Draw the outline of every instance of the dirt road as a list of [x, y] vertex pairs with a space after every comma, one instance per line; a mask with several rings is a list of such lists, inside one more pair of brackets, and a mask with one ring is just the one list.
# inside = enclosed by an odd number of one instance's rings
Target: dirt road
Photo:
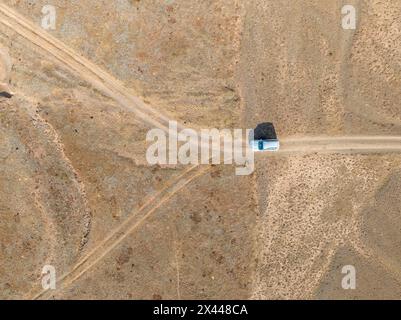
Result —
[[376, 153], [401, 152], [401, 136], [354, 136], [326, 137], [320, 136], [311, 137], [303, 136], [305, 137], [293, 138], [289, 138], [281, 140], [281, 146], [278, 154], [311, 153], [315, 152], [324, 153]]
[[135, 113], [142, 120], [151, 125], [167, 131], [168, 125], [168, 119], [163, 116], [160, 112], [154, 110], [151, 106], [146, 104], [134, 94], [119, 81], [88, 60], [84, 58], [57, 39], [48, 34], [36, 25], [4, 4], [0, 4], [0, 22], [18, 33], [37, 46], [41, 49], [46, 51], [59, 60], [59, 62], [69, 67], [73, 72], [78, 74], [84, 79], [106, 95], [117, 101], [122, 107]]
[[[282, 143], [278, 153], [261, 152], [256, 154], [256, 171], [251, 177], [235, 180], [218, 168], [211, 172], [204, 166], [192, 167], [164, 184], [154, 171], [140, 183], [125, 183], [124, 179], [149, 169], [146, 163], [128, 163], [124, 174], [118, 175], [117, 155], [126, 160], [132, 156], [128, 151], [124, 157], [110, 145], [111, 156], [105, 160], [84, 145], [77, 152], [74, 148], [76, 141], [89, 139], [84, 130], [90, 128], [96, 138], [104, 128], [92, 110], [76, 115], [90, 100], [71, 99], [71, 105], [55, 103], [60, 99], [41, 101], [49, 122], [67, 147], [64, 157], [73, 159], [71, 172], [90, 173], [82, 183], [87, 187], [99, 220], [106, 221], [103, 235], [60, 275], [57, 292], [43, 291], [37, 281], [28, 298], [49, 298], [53, 295], [75, 294], [75, 288], [81, 286], [91, 299], [99, 295], [98, 285], [104, 287], [103, 294], [124, 297], [127, 292], [140, 298], [159, 296], [159, 288], [171, 286], [156, 270], [175, 266], [178, 297], [226, 298], [227, 291], [236, 299], [241, 288], [241, 298], [311, 298], [327, 274], [337, 271], [332, 265], [340, 247], [351, 247], [352, 254], [367, 260], [376, 274], [379, 267], [396, 271], [400, 267], [394, 240], [399, 236], [398, 177], [394, 172], [400, 167], [401, 131], [399, 76], [399, 26], [394, 26], [400, 7], [394, 3], [350, 1], [359, 12], [358, 30], [344, 30], [340, 27], [342, 2], [333, 0], [321, 1], [282, 0], [278, 1], [250, 0], [244, 6], [243, 32], [233, 31], [232, 39], [242, 38], [240, 49], [232, 45], [238, 63], [236, 83], [224, 88], [234, 96], [230, 111], [236, 114], [236, 94], [242, 98], [242, 128], [251, 128], [263, 121], [273, 121]], [[0, 23], [30, 42], [27, 49], [46, 52], [77, 76], [116, 102], [116, 109], [132, 113], [149, 126], [167, 130], [169, 119], [155, 107], [156, 103], [146, 103], [132, 90], [98, 66], [6, 5], [0, 3]], [[151, 194], [123, 216], [112, 217], [115, 224], [109, 226], [101, 203], [108, 203], [112, 209], [121, 209], [118, 204], [133, 201], [131, 195], [119, 198], [121, 191], [132, 185], [132, 190], [145, 189]], [[145, 129], [138, 133], [122, 119], [118, 123], [112, 115], [103, 122], [112, 124], [116, 140], [122, 140], [122, 127], [129, 135], [128, 142], [144, 135]], [[187, 120], [191, 124], [210, 124], [199, 116], [200, 108], [175, 109], [171, 118]], [[209, 39], [211, 33], [197, 16], [192, 25], [200, 29], [204, 38]], [[214, 119], [222, 113], [231, 116], [224, 108], [214, 114], [214, 106], [203, 106]], [[166, 57], [189, 56], [187, 51], [173, 50], [170, 56], [167, 49]], [[194, 93], [182, 88], [167, 88], [184, 96]], [[161, 247], [169, 243], [169, 225], [175, 230], [171, 247]], [[157, 192], [150, 184], [155, 176], [162, 189]], [[210, 79], [190, 69], [202, 82], [209, 83]], [[173, 38], [167, 41], [180, 49], [181, 43]], [[190, 61], [199, 69], [202, 63], [193, 57]], [[176, 25], [178, 17], [168, 17], [170, 25]], [[342, 264], [348, 256], [342, 252], [338, 264]], [[73, 248], [62, 251], [67, 256], [72, 256]], [[321, 295], [330, 297], [329, 290], [322, 289]], [[189, 35], [188, 44], [200, 37]], [[215, 41], [224, 42], [216, 31]], [[169, 6], [166, 10], [169, 16], [175, 9]], [[371, 289], [359, 292], [363, 298]], [[214, 45], [206, 41], [206, 51]], [[86, 117], [96, 124], [84, 123]], [[120, 183], [121, 189], [109, 188]], [[125, 141], [120, 150], [127, 150]], [[95, 166], [101, 174], [91, 171]], [[177, 219], [170, 220], [177, 211]], [[203, 245], [203, 250], [193, 250]]]
[[[389, 211], [374, 208], [366, 215], [366, 207], [380, 199], [385, 203], [400, 191], [399, 187], [383, 192], [384, 187], [397, 173], [401, 143], [400, 68], [401, 51], [399, 44], [401, 6], [399, 2], [363, 1], [348, 1], [357, 11], [357, 26], [355, 30], [344, 30], [341, 26], [343, 2], [334, 0], [326, 1], [281, 0], [277, 1], [252, 0], [247, 3], [244, 21], [241, 55], [237, 75], [242, 101], [242, 119], [244, 127], [255, 127], [259, 122], [272, 121], [281, 139], [281, 150], [277, 153], [258, 153], [255, 158], [255, 183], [261, 217], [260, 221], [258, 265], [254, 278], [254, 298], [312, 298], [317, 287], [325, 287], [321, 296], [358, 297], [372, 296], [372, 285], [389, 295], [396, 296], [371, 274], [380, 274], [382, 265], [375, 259], [384, 249], [397, 256], [390, 244], [396, 240], [386, 240], [386, 232], [375, 235], [385, 212], [392, 217], [387, 219], [399, 228], [396, 205]], [[371, 281], [361, 284], [361, 289], [351, 294], [345, 294], [337, 280], [321, 285], [326, 273], [341, 275], [341, 263], [355, 263], [360, 255], [369, 257], [367, 263], [373, 271], [361, 270], [361, 276]], [[369, 240], [376, 250], [370, 250], [368, 244], [358, 247], [352, 239], [369, 238], [376, 236], [374, 241]], [[343, 254], [341, 246], [347, 246], [346, 252], [356, 250], [356, 254]], [[339, 249], [341, 259], [333, 258]], [[397, 287], [397, 280], [391, 279], [390, 283]]]

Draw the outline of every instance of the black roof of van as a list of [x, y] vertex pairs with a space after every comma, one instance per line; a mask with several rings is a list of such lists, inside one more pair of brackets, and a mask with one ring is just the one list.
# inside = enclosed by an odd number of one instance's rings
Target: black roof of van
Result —
[[276, 132], [273, 124], [269, 122], [264, 122], [266, 123], [261, 123], [257, 125], [257, 126], [254, 130], [254, 139], [257, 140], [269, 140], [273, 139], [276, 140], [277, 138]]

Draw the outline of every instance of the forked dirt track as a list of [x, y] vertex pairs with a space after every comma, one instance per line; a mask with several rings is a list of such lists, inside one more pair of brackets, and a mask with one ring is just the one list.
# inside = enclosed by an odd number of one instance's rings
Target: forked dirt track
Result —
[[[79, 75], [89, 83], [104, 94], [114, 100], [124, 109], [132, 112], [149, 125], [163, 130], [168, 133], [169, 127], [169, 122], [173, 119], [169, 119], [160, 112], [155, 110], [151, 105], [147, 104], [133, 92], [119, 81], [90, 61], [86, 59], [74, 51], [59, 40], [47, 33], [27, 19], [4, 4], [0, 4], [0, 22], [13, 30], [29, 41], [50, 54], [65, 66], [69, 67], [72, 71]], [[186, 128], [181, 124], [177, 122], [177, 129], [180, 131]]]
[[[60, 41], [49, 35], [31, 22], [5, 5], [0, 3], [0, 13], [5, 16], [0, 16], [0, 22], [12, 29], [28, 40], [52, 55], [60, 62], [79, 74], [84, 79], [90, 83], [99, 90], [116, 101], [122, 106], [128, 110], [133, 112], [146, 123], [166, 131], [168, 130], [168, 119], [161, 114], [153, 110], [151, 106], [147, 105], [136, 96], [130, 94], [129, 89], [125, 88], [122, 84], [97, 66], [79, 55], [66, 46]], [[69, 284], [78, 278], [101, 259], [162, 204], [170, 198], [183, 187], [197, 177], [208, 171], [209, 167], [205, 169], [194, 165], [177, 179], [173, 179], [161, 192], [151, 199], [135, 213], [107, 236], [105, 240], [96, 247], [84, 257], [73, 267], [71, 271], [61, 277], [59, 282]], [[33, 295], [34, 299], [42, 297], [46, 292], [45, 290]], [[183, 128], [179, 124], [178, 128]]]
[[[49, 298], [52, 295], [67, 287], [80, 277], [102, 259], [123, 240], [146, 220], [156, 210], [190, 182], [208, 172], [211, 167], [192, 166], [177, 178], [171, 180], [159, 193], [148, 200], [143, 206], [133, 213], [119, 226], [115, 229], [98, 245], [75, 265], [72, 270], [60, 277], [58, 291], [51, 291], [43, 290], [33, 295], [33, 299]], [[401, 152], [401, 137], [397, 136], [361, 136], [347, 137], [308, 137], [290, 138], [282, 140], [282, 148], [277, 154], [279, 155], [314, 152], [362, 152], [366, 153], [387, 152]], [[258, 153], [262, 155], [273, 155], [276, 153]]]
[[[59, 62], [68, 67], [103, 93], [116, 101], [125, 109], [133, 112], [146, 123], [164, 130], [168, 130], [168, 118], [145, 103], [119, 81], [88, 60], [72, 50], [60, 41], [45, 32], [40, 28], [4, 4], [0, 4], [0, 22], [16, 32], [26, 39], [55, 57]], [[124, 239], [135, 230], [156, 210], [189, 183], [209, 171], [211, 167], [192, 166], [177, 178], [171, 180], [161, 192], [151, 198], [140, 208], [134, 212], [119, 226], [110, 232], [108, 236], [92, 250], [83, 257], [70, 271], [59, 278], [59, 289], [55, 292], [39, 291], [29, 298], [48, 298], [52, 295], [67, 287], [91, 268], [104, 257]], [[281, 149], [276, 155], [282, 155], [300, 154], [311, 152], [354, 152], [367, 153], [390, 152], [401, 152], [401, 136], [355, 136], [345, 137], [300, 137], [283, 139]], [[257, 153], [261, 155], [275, 155], [274, 153]]]

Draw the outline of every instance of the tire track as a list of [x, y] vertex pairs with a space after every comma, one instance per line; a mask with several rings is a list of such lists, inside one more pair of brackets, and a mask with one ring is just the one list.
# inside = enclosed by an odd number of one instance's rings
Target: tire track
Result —
[[[146, 104], [137, 96], [127, 88], [119, 81], [93, 63], [83, 57], [64, 44], [64, 43], [52, 36], [30, 21], [4, 4], [0, 4], [0, 12], [3, 16], [0, 17], [0, 23], [4, 24], [32, 43], [49, 53], [64, 65], [68, 66], [71, 70], [78, 74], [85, 80], [91, 84], [104, 94], [116, 101], [124, 108], [135, 113], [140, 118], [148, 124], [164, 130], [168, 130], [168, 123], [169, 119], [159, 112], [153, 109], [150, 105]], [[183, 126], [179, 125], [180, 129]]]
[[[140, 98], [136, 96], [119, 81], [88, 60], [76, 53], [60, 41], [45, 32], [33, 23], [4, 4], [0, 4], [0, 13], [4, 15], [0, 18], [0, 22], [10, 28], [29, 41], [50, 54], [67, 67], [78, 74], [97, 89], [117, 102], [125, 109], [133, 112], [146, 123], [161, 129], [167, 132], [169, 119], [162, 114], [143, 102]], [[193, 166], [178, 178], [174, 180], [156, 196], [152, 198], [118, 227], [110, 233], [111, 234], [76, 264], [73, 269], [59, 278], [59, 287], [54, 294], [80, 277], [106, 255], [154, 212], [158, 208], [191, 181], [207, 172], [211, 167], [203, 168], [199, 166]], [[51, 295], [46, 289], [30, 298], [36, 299], [50, 297]], [[177, 123], [177, 129], [181, 131], [184, 127]]]
[[[140, 118], [147, 123], [166, 131], [168, 130], [168, 119], [162, 114], [146, 104], [136, 96], [119, 81], [88, 60], [76, 53], [61, 42], [3, 4], [0, 4], [0, 12], [5, 16], [0, 18], [0, 22], [7, 26], [28, 40], [49, 53], [62, 63], [67, 66], [103, 93], [116, 101], [124, 108], [135, 113]], [[204, 169], [195, 165], [173, 181], [155, 197], [151, 199], [117, 228], [103, 241], [81, 260], [76, 265], [72, 270], [59, 279], [59, 288], [54, 294], [66, 287], [79, 278], [105, 256], [153, 213], [158, 208], [186, 185], [209, 170], [210, 166]], [[277, 154], [285, 154], [317, 152], [401, 152], [401, 137], [360, 136], [362, 137], [309, 137], [286, 139], [282, 139], [282, 148]], [[51, 295], [46, 291], [42, 291], [33, 298], [44, 298]], [[177, 128], [183, 128], [180, 124]]]
[[[123, 83], [115, 78], [95, 64], [74, 51], [61, 41], [47, 33], [43, 29], [27, 19], [4, 4], [0, 4], [0, 18], [0, 22], [16, 32], [29, 41], [50, 54], [67, 67], [104, 94], [115, 101], [125, 110], [132, 112], [149, 125], [163, 130], [169, 132], [169, 123], [172, 119], [167, 118], [164, 114], [154, 109], [151, 105], [147, 104], [129, 88], [125, 87]], [[181, 131], [187, 127], [177, 122], [177, 131]]]
[[163, 204], [170, 199], [185, 186], [192, 181], [206, 173], [213, 167], [210, 166], [204, 167], [195, 165], [191, 167], [179, 176], [167, 183], [166, 187], [157, 194], [151, 198], [120, 225], [115, 229], [99, 244], [77, 263], [69, 272], [57, 279], [57, 290], [42, 290], [38, 293], [33, 295], [32, 299], [48, 299], [66, 288], [83, 275], [101, 260], [130, 234], [134, 231], [148, 218]]
[[270, 156], [278, 155], [310, 153], [316, 152], [323, 153], [378, 153], [401, 152], [401, 136], [356, 136], [318, 137], [298, 137], [282, 139], [280, 149], [277, 153], [258, 153], [258, 154]]
[[[169, 122], [173, 120], [168, 118], [160, 112], [154, 109], [151, 105], [147, 104], [129, 88], [125, 87], [123, 83], [112, 76], [87, 59], [74, 51], [59, 40], [46, 32], [27, 19], [4, 4], [0, 4], [0, 11], [4, 16], [0, 18], [0, 22], [16, 32], [40, 48], [48, 52], [60, 62], [65, 65], [78, 74], [85, 80], [103, 93], [120, 104], [125, 110], [133, 112], [146, 123], [150, 125], [161, 129], [168, 133]], [[177, 131], [181, 131], [187, 128], [181, 124], [177, 122]], [[202, 137], [201, 133], [198, 134]]]

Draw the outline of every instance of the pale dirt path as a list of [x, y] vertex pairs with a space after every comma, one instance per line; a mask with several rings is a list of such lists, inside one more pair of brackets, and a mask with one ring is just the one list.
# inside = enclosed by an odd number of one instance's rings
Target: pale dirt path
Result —
[[165, 188], [151, 198], [140, 208], [131, 214], [123, 223], [109, 233], [107, 237], [92, 250], [83, 257], [70, 271], [58, 278], [56, 290], [42, 290], [30, 297], [32, 299], [44, 299], [49, 298], [66, 288], [72, 283], [79, 278], [95, 265], [120, 243], [130, 234], [134, 231], [147, 219], [162, 205], [189, 183], [207, 172], [213, 167], [209, 166], [192, 166], [182, 174], [168, 182]]
[[140, 118], [145, 122], [160, 129], [167, 130], [169, 119], [145, 103], [129, 89], [125, 87], [122, 83], [100, 68], [74, 51], [63, 43], [43, 30], [38, 26], [33, 23], [4, 4], [0, 4], [0, 22], [13, 30], [37, 46], [49, 53], [62, 63], [68, 67], [103, 93], [118, 102], [124, 108], [135, 113]]
[[[56, 38], [50, 35], [41, 28], [30, 21], [4, 4], [0, 4], [0, 22], [13, 30], [40, 48], [44, 50], [53, 56], [64, 65], [68, 67], [75, 73], [92, 85], [104, 94], [118, 103], [123, 109], [134, 113], [142, 120], [150, 126], [161, 129], [167, 133], [169, 130], [169, 121], [177, 121], [168, 118], [160, 112], [156, 110], [150, 105], [146, 103], [130, 89], [124, 86], [124, 84], [109, 74], [93, 63], [74, 51]], [[177, 123], [177, 130], [181, 131], [187, 128], [180, 123]]]
[[[399, 125], [398, 117], [392, 117], [385, 112], [379, 112], [384, 100], [380, 93], [376, 102], [367, 101], [366, 106], [361, 101], [362, 94], [357, 93], [364, 86], [358, 82], [359, 73], [354, 71], [363, 64], [355, 64], [356, 41], [363, 33], [359, 27], [368, 16], [362, 10], [362, 0], [352, 0], [347, 3], [354, 5], [357, 10], [358, 27], [356, 31], [341, 29], [341, 1], [314, 1], [284, 0], [274, 1], [250, 0], [247, 7], [248, 11], [243, 30], [242, 62], [238, 71], [238, 83], [241, 89], [244, 126], [251, 127], [262, 121], [271, 121], [285, 138], [280, 139], [281, 147], [279, 152], [259, 152], [255, 154], [255, 160], [262, 169], [269, 166], [269, 157], [289, 157], [311, 153], [326, 154], [368, 154], [401, 153], [401, 136], [365, 136], [367, 134], [400, 134], [390, 125]], [[256, 184], [256, 196], [264, 200], [266, 185], [271, 184], [268, 168], [265, 175]], [[374, 130], [364, 124], [364, 120], [388, 125], [388, 130]], [[256, 285], [266, 281], [263, 271], [256, 269], [253, 276], [261, 278], [252, 281]], [[366, 83], [366, 91], [377, 92], [382, 88]], [[378, 33], [377, 39], [383, 39], [388, 31], [384, 26], [382, 34]], [[273, 230], [268, 229], [263, 237], [269, 237]], [[362, 47], [361, 53], [368, 53], [369, 47]], [[388, 12], [384, 12], [387, 21], [391, 21]], [[376, 51], [377, 59], [381, 61], [380, 51]], [[370, 63], [366, 57], [367, 65], [375, 65], [380, 63]], [[333, 252], [333, 248], [327, 250], [329, 257]], [[348, 136], [348, 134], [360, 134], [364, 136]], [[275, 253], [264, 249], [267, 255]], [[313, 236], [313, 232], [304, 236]], [[288, 274], [297, 271], [288, 270]], [[286, 283], [291, 287], [291, 281]], [[372, 53], [371, 59], [376, 58]]]
[[[0, 13], [4, 15], [0, 17], [0, 23], [4, 24], [34, 44], [52, 55], [63, 64], [67, 66], [103, 93], [116, 101], [124, 108], [135, 113], [141, 119], [146, 123], [166, 131], [168, 130], [168, 121], [170, 120], [160, 113], [154, 110], [135, 95], [119, 81], [112, 77], [97, 66], [76, 53], [60, 41], [50, 35], [18, 13], [3, 4], [0, 4]], [[108, 235], [104, 241], [97, 246], [77, 263], [70, 272], [62, 276], [59, 280], [62, 283], [66, 282], [69, 284], [78, 278], [101, 259], [162, 204], [170, 198], [177, 192], [194, 179], [207, 171], [204, 167], [195, 166], [187, 170], [178, 178], [167, 184], [168, 186], [164, 189], [156, 196], [152, 198], [142, 207]], [[33, 298], [39, 298], [45, 295], [46, 291], [41, 291], [33, 295]], [[178, 129], [182, 130], [182, 126], [178, 123]]]
[[349, 136], [327, 137], [308, 137], [293, 138], [289, 138], [281, 140], [281, 145], [278, 154], [305, 153], [319, 152], [322, 153], [326, 152], [330, 153], [337, 152], [341, 153], [344, 152], [374, 153], [383, 152], [401, 152], [401, 136]]
[[[59, 289], [56, 291], [41, 291], [33, 296], [34, 299], [45, 298], [49, 298], [54, 294], [67, 287], [84, 274], [102, 259], [114, 248], [139, 226], [164, 203], [167, 201], [189, 183], [209, 171], [210, 167], [205, 167], [193, 166], [181, 175], [169, 182], [165, 188], [155, 196], [150, 199], [138, 210], [130, 215], [130, 217], [108, 235], [106, 239], [99, 244], [76, 264], [71, 271], [64, 275], [59, 280]], [[385, 152], [389, 152], [393, 151], [401, 153], [401, 136], [363, 136], [347, 137], [343, 137], [308, 137], [290, 138], [282, 140], [282, 147], [279, 152], [275, 153], [263, 152], [258, 155], [269, 155], [296, 154], [310, 152], [331, 152], [336, 153], [340, 152], [361, 151], [368, 153], [375, 153], [379, 151]]]
[[[146, 123], [166, 131], [168, 130], [168, 123], [169, 119], [146, 104], [136, 96], [120, 82], [105, 72], [97, 66], [76, 53], [65, 45], [60, 41], [50, 35], [18, 13], [3, 4], [0, 4], [0, 13], [4, 15], [0, 17], [0, 23], [4, 24], [34, 44], [52, 55], [63, 64], [67, 66], [106, 95], [118, 102], [121, 106], [134, 113]], [[166, 201], [179, 191], [186, 185], [194, 179], [200, 176], [209, 170], [209, 168], [195, 166], [187, 170], [178, 178], [167, 184], [168, 186], [164, 189], [156, 196], [152, 198], [136, 212], [108, 235], [104, 241], [97, 246], [76, 264], [71, 271], [61, 277], [59, 281], [68, 285], [78, 278], [94, 265], [119, 243], [134, 229]], [[47, 292], [41, 291], [35, 294], [30, 298], [42, 298]], [[178, 123], [178, 129], [182, 130], [182, 126]]]
[[[118, 81], [92, 63], [73, 51], [58, 40], [48, 34], [32, 23], [3, 4], [0, 4], [0, 11], [4, 16], [0, 17], [0, 22], [6, 25], [36, 45], [45, 50], [104, 93], [118, 102], [125, 108], [136, 113], [139, 117], [147, 123], [162, 129], [166, 131], [168, 119], [160, 113], [154, 110], [127, 89]], [[382, 152], [401, 151], [401, 137], [339, 137], [333, 138], [327, 137], [305, 137], [282, 140], [282, 148], [278, 154], [313, 152], [347, 152], [351, 151], [370, 152]], [[171, 184], [160, 202], [154, 199], [141, 208], [139, 213], [135, 214], [115, 230], [98, 246], [78, 263], [71, 272], [62, 277], [64, 283], [68, 285], [77, 279], [100, 260], [163, 203], [184, 186], [195, 178], [204, 173], [204, 170], [196, 170], [190, 169], [191, 174]], [[41, 298], [45, 297], [45, 292], [41, 292], [35, 298]]]

